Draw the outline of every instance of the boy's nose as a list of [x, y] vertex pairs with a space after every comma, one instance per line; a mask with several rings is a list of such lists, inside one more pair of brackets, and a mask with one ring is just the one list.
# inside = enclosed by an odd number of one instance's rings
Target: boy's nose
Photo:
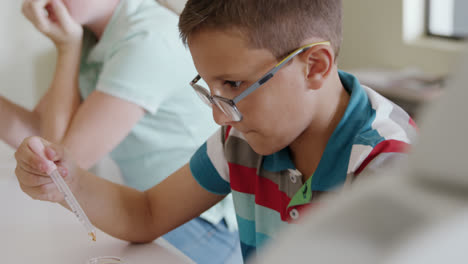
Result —
[[223, 126], [226, 125], [232, 121], [228, 116], [221, 111], [221, 109], [215, 105], [213, 105], [212, 108], [212, 112], [214, 121], [219, 125]]

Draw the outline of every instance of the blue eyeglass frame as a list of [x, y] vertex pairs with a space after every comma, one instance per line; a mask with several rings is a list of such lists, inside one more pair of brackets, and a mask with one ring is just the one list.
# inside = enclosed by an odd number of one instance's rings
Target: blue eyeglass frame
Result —
[[[213, 97], [210, 93], [209, 90], [202, 86], [196, 83], [201, 79], [201, 75], [197, 75], [190, 83], [193, 89], [194, 89], [204, 102], [208, 104], [208, 102], [212, 105], [216, 105], [224, 114], [232, 119], [232, 120], [237, 122], [242, 120], [242, 114], [237, 108], [236, 104], [268, 81], [285, 65], [292, 59], [299, 54], [315, 46], [322, 45], [331, 45], [330, 41], [323, 41], [306, 45], [299, 48], [292, 52], [258, 80], [244, 91], [237, 96], [232, 99], [227, 98], [215, 95]], [[236, 118], [225, 111], [221, 105], [220, 107], [219, 101], [222, 101], [223, 103], [227, 103], [238, 116]], [[205, 101], [203, 98], [207, 99], [209, 101]]]

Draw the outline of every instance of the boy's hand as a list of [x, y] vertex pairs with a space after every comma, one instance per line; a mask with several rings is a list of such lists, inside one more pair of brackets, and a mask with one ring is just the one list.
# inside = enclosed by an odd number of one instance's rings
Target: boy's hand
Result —
[[26, 18], [33, 23], [36, 28], [42, 33], [51, 39], [54, 43], [59, 51], [63, 51], [71, 48], [80, 47], [83, 34], [83, 30], [82, 26], [74, 21], [63, 2], [59, 0], [24, 0], [22, 8], [22, 11]]
[[52, 172], [56, 166], [58, 171], [62, 176], [73, 193], [76, 189], [77, 183], [77, 178], [79, 168], [70, 160], [62, 147], [50, 143], [38, 137], [31, 137], [24, 140], [15, 153], [15, 158], [17, 162], [15, 173], [18, 179], [22, 190], [34, 199], [62, 203], [65, 197], [59, 191], [52, 179], [48, 174]]

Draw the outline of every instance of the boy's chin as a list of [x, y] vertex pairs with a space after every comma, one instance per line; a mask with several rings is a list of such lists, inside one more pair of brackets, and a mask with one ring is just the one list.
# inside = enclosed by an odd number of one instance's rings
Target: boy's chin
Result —
[[254, 151], [256, 153], [263, 156], [267, 156], [275, 153], [279, 151], [284, 148], [277, 145], [272, 142], [260, 140], [251, 139], [247, 138], [247, 142], [248, 142], [250, 146]]

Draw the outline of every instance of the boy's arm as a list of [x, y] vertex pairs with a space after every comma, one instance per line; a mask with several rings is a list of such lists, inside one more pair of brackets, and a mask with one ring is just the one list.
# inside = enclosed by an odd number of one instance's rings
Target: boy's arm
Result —
[[199, 185], [192, 175], [188, 163], [159, 184], [143, 193], [130, 188], [114, 184], [86, 172], [81, 181], [78, 193], [79, 199], [92, 222], [101, 230], [117, 238], [133, 242], [149, 242], [196, 217], [224, 198], [225, 197], [210, 193]]
[[[134, 189], [113, 183], [98, 177], [76, 166], [61, 146], [54, 145], [35, 137], [26, 139], [20, 146], [15, 154], [17, 165], [15, 172], [18, 178], [22, 190], [34, 199], [56, 202], [60, 202], [65, 206], [63, 197], [47, 173], [51, 169], [50, 160], [54, 161], [65, 180], [88, 216], [95, 226], [112, 236], [132, 242], [149, 242], [197, 216], [224, 198], [224, 196], [213, 194], [202, 188], [193, 177], [188, 164], [177, 171], [161, 183], [146, 192], [141, 192]], [[49, 145], [46, 149], [42, 149], [42, 144]]]

